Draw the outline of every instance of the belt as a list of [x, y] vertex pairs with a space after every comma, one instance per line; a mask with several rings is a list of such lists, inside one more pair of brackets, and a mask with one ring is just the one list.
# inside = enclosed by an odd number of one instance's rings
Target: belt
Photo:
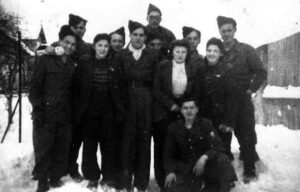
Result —
[[133, 88], [144, 87], [148, 87], [146, 88], [151, 87], [151, 83], [142, 81], [131, 81], [128, 85], [129, 87]]

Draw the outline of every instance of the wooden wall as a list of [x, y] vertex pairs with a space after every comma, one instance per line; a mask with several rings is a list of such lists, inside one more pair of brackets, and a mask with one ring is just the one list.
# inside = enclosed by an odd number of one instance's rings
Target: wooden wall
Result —
[[[267, 82], [262, 86], [269, 85], [284, 87], [291, 85], [296, 86], [300, 86], [300, 33], [297, 33], [286, 38], [270, 44], [261, 46], [256, 49], [261, 58], [264, 66], [267, 70], [268, 74]], [[266, 125], [274, 125], [281, 124], [291, 129], [300, 129], [300, 99], [287, 99], [289, 98], [276, 99], [262, 98], [260, 93], [254, 102], [256, 109], [256, 122]]]
[[300, 86], [300, 32], [279, 41], [269, 44], [268, 49], [268, 79], [267, 81], [269, 85], [282, 86], [286, 86], [291, 85], [296, 86]]
[[300, 99], [264, 99], [263, 105], [264, 111], [265, 125], [276, 125], [281, 124], [291, 129], [300, 129]]

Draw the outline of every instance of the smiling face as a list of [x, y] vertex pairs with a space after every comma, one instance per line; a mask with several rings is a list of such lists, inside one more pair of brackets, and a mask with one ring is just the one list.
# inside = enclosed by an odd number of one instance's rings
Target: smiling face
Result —
[[185, 39], [189, 41], [191, 48], [191, 50], [196, 50], [200, 42], [200, 38], [197, 32], [196, 31], [192, 31], [192, 32], [188, 34], [185, 38]]
[[147, 15], [147, 17], [148, 25], [153, 28], [154, 28], [158, 27], [161, 21], [161, 16], [159, 12], [157, 11], [153, 11], [151, 12]]
[[182, 46], [175, 46], [172, 53], [173, 53], [173, 60], [177, 63], [184, 63], [186, 59], [188, 52], [186, 47]]
[[83, 21], [80, 22], [80, 23], [75, 26], [71, 26], [71, 28], [76, 35], [81, 38], [83, 38], [84, 35], [86, 31], [86, 23]]
[[94, 47], [96, 55], [95, 55], [97, 59], [101, 59], [106, 57], [109, 51], [109, 44], [108, 40], [100, 40], [94, 44]]
[[131, 41], [132, 46], [136, 49], [138, 49], [142, 48], [143, 45], [145, 41], [146, 37], [145, 32], [143, 28], [137, 28], [137, 29], [133, 31], [130, 35]]
[[62, 46], [64, 50], [64, 54], [66, 55], [70, 55], [75, 51], [76, 47], [76, 39], [75, 37], [71, 35], [69, 35], [65, 36], [62, 40], [59, 41], [60, 46]]
[[223, 38], [224, 43], [231, 43], [234, 39], [235, 34], [236, 30], [236, 29], [233, 24], [230, 23], [222, 25], [219, 29], [219, 33], [220, 33], [222, 40]]
[[222, 55], [222, 54], [219, 47], [216, 45], [211, 44], [211, 45], [208, 46], [206, 50], [206, 57], [208, 61], [208, 64], [211, 65], [216, 65], [214, 64], [218, 63], [219, 60]]
[[111, 48], [115, 51], [117, 52], [123, 49], [125, 43], [124, 40], [123, 36], [119, 34], [115, 33], [111, 35], [110, 44], [111, 44]]

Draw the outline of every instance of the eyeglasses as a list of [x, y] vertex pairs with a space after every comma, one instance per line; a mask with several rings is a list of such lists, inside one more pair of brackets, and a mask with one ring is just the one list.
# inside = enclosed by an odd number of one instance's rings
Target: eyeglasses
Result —
[[151, 20], [158, 20], [162, 17], [160, 16], [156, 16], [150, 15], [149, 18]]

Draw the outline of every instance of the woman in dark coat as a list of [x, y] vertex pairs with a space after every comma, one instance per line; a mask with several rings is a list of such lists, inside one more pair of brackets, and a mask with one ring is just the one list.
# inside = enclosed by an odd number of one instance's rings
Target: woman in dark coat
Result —
[[236, 93], [237, 87], [237, 83], [233, 75], [229, 74], [229, 67], [225, 65], [222, 61], [222, 56], [224, 49], [221, 40], [216, 38], [212, 38], [207, 42], [206, 49], [206, 55], [204, 61], [205, 66], [203, 71], [201, 71], [202, 74], [197, 74], [197, 84], [201, 87], [196, 90], [202, 90], [199, 95], [199, 103], [202, 103], [202, 116], [206, 117], [212, 120], [213, 126], [217, 129], [222, 141], [223, 141], [226, 153], [231, 160], [233, 160], [233, 156], [231, 152], [230, 142], [232, 135], [232, 131], [235, 126], [235, 119], [237, 106], [236, 102], [237, 98]]
[[[93, 45], [93, 58], [86, 60], [80, 62], [77, 75], [75, 80], [78, 87], [74, 89], [77, 90], [75, 101], [78, 107], [74, 110], [75, 112], [76, 121], [80, 122], [80, 121], [84, 122], [84, 143], [83, 148], [82, 171], [85, 179], [89, 180], [88, 188], [97, 188], [100, 172], [102, 176], [101, 184], [107, 185], [113, 187], [115, 183], [115, 174], [116, 174], [114, 158], [115, 153], [114, 138], [115, 136], [114, 127], [122, 114], [123, 109], [121, 99], [120, 100], [119, 67], [111, 58], [109, 54], [109, 35], [105, 34], [99, 34], [94, 38]], [[100, 143], [101, 159], [101, 172], [97, 160], [97, 150]]]
[[154, 141], [154, 157], [155, 177], [159, 186], [163, 191], [164, 185], [165, 173], [163, 163], [163, 155], [165, 143], [165, 139], [168, 131], [167, 126], [181, 117], [179, 105], [184, 97], [190, 97], [195, 93], [194, 88], [195, 73], [196, 71], [195, 66], [189, 63], [190, 46], [188, 41], [184, 40], [176, 40], [171, 44], [170, 49], [171, 59], [162, 61], [158, 66], [154, 79], [154, 87], [153, 92], [155, 101], [154, 106], [154, 129], [153, 133]]

